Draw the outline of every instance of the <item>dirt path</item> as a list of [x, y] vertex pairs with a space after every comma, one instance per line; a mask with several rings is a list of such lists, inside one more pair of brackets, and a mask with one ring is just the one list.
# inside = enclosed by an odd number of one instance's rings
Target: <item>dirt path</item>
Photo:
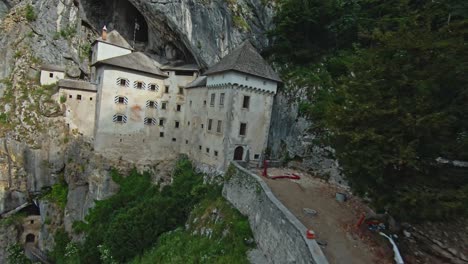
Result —
[[[391, 259], [392, 256], [387, 254], [381, 246], [369, 240], [366, 236], [358, 235], [354, 227], [360, 216], [360, 214], [367, 209], [354, 198], [344, 203], [340, 203], [335, 200], [335, 194], [339, 189], [309, 175], [304, 174], [285, 169], [271, 168], [268, 172], [270, 176], [283, 175], [287, 172], [291, 173], [295, 173], [301, 176], [300, 180], [279, 179], [275, 180], [263, 178], [270, 187], [277, 198], [308, 228], [314, 230], [317, 236], [317, 242], [324, 242], [328, 244], [322, 247], [323, 251], [330, 263], [344, 263], [348, 264], [353, 263], [359, 264], [376, 263], [393, 263]], [[319, 213], [315, 216], [308, 216], [303, 212], [303, 208], [311, 208]], [[261, 175], [260, 170], [257, 174]]]

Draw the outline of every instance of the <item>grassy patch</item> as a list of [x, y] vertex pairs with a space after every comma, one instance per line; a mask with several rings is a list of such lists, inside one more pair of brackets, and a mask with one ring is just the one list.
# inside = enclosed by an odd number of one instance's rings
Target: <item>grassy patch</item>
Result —
[[67, 203], [68, 187], [67, 183], [65, 182], [63, 178], [61, 178], [58, 183], [54, 184], [50, 190], [50, 191], [46, 193], [43, 197], [43, 198], [60, 206], [60, 208], [64, 209]]
[[28, 22], [31, 22], [36, 20], [37, 18], [37, 16], [32, 5], [28, 4], [25, 9], [25, 17]]

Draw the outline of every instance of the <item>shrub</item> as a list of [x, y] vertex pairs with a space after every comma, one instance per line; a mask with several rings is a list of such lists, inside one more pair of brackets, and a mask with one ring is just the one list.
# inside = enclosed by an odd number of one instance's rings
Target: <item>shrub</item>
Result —
[[13, 245], [8, 247], [7, 250], [8, 254], [7, 261], [9, 264], [29, 264], [32, 262], [25, 256], [24, 251], [20, 244], [15, 244]]
[[51, 189], [48, 193], [44, 195], [44, 199], [55, 203], [60, 206], [60, 208], [64, 209], [67, 203], [68, 187], [66, 183], [62, 178], [58, 183], [54, 184]]
[[37, 15], [35, 13], [34, 9], [32, 5], [28, 4], [25, 9], [25, 16], [27, 21], [30, 22], [35, 21], [37, 17]]
[[62, 104], [66, 102], [67, 101], [67, 97], [65, 95], [61, 95], [60, 98], [60, 103], [62, 103]]

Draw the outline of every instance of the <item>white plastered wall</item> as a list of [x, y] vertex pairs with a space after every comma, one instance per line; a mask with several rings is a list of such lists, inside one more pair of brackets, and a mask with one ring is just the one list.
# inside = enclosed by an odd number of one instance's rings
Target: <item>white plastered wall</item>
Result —
[[63, 72], [57, 71], [41, 70], [40, 80], [40, 84], [43, 85], [48, 85], [53, 84], [58, 82], [58, 80], [66, 78], [65, 77], [65, 73]]
[[[62, 97], [66, 100], [63, 104], [65, 105], [65, 119], [68, 126], [71, 131], [76, 130], [80, 133], [87, 138], [92, 139], [93, 137], [95, 121], [96, 99], [96, 93], [97, 92], [63, 88], [60, 88], [59, 94], [60, 94], [59, 100], [63, 100]], [[81, 96], [81, 99], [78, 99], [78, 96]]]

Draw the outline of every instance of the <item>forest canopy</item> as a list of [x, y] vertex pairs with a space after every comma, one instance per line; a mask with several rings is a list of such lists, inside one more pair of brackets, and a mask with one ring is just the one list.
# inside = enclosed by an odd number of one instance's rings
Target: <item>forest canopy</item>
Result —
[[388, 212], [401, 220], [442, 219], [468, 214], [468, 168], [457, 167], [440, 161], [468, 161], [468, 2], [461, 0], [437, 1], [413, 1], [393, 0], [385, 1], [363, 0], [280, 0], [275, 18], [276, 29], [270, 33], [274, 44], [269, 52], [271, 59], [280, 66], [289, 94], [299, 89], [306, 89], [308, 99], [300, 102], [300, 113], [313, 121], [312, 131], [319, 136], [321, 144], [332, 146], [345, 175], [354, 191], [371, 199], [376, 209]]

